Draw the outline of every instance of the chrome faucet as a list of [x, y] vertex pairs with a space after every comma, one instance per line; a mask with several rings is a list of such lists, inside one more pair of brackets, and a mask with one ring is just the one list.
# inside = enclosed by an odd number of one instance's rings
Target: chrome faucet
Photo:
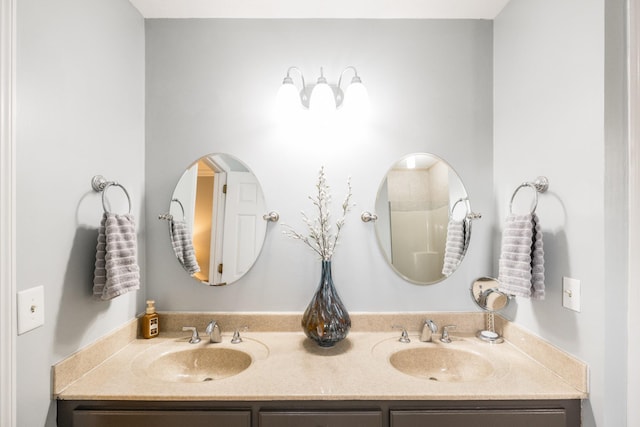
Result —
[[205, 333], [209, 335], [211, 344], [212, 343], [219, 343], [222, 341], [220, 328], [215, 320], [211, 320], [207, 326], [205, 332]]
[[433, 320], [427, 319], [426, 319], [423, 326], [422, 331], [420, 338], [420, 341], [425, 342], [432, 342], [432, 338], [433, 334], [437, 332], [437, 326]]
[[449, 330], [457, 328], [456, 327], [456, 325], [446, 325], [448, 326], [443, 326], [443, 330], [442, 335], [440, 339], [441, 342], [446, 343], [451, 343], [452, 341], [449, 334]]

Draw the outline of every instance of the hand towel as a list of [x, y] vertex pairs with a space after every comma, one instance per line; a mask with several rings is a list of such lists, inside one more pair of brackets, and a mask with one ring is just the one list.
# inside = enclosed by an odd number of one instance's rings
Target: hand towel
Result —
[[447, 232], [445, 248], [444, 263], [442, 273], [446, 278], [454, 272], [464, 256], [467, 240], [467, 229], [466, 218], [461, 220], [456, 220], [452, 218], [449, 222], [447, 228]]
[[185, 270], [191, 275], [193, 275], [201, 270], [195, 256], [195, 252], [193, 246], [191, 231], [185, 221], [178, 221], [171, 219], [169, 222], [170, 232], [170, 236], [174, 253]]
[[103, 300], [109, 300], [127, 292], [139, 289], [139, 267], [137, 263], [137, 245], [135, 225], [134, 220], [131, 214], [117, 214], [105, 212], [101, 221], [98, 236], [94, 276], [93, 294]]
[[538, 216], [533, 212], [532, 214], [511, 214], [507, 217], [502, 237], [502, 244], [499, 262], [499, 273], [498, 278], [500, 290], [508, 294], [536, 299], [544, 299], [545, 294], [544, 275], [544, 255], [541, 229]]

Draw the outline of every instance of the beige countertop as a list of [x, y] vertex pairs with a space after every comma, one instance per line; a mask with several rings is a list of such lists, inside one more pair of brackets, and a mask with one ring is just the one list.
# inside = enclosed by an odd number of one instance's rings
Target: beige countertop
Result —
[[[453, 342], [448, 344], [439, 342], [425, 343], [418, 340], [418, 325], [425, 316], [436, 319], [438, 314], [403, 315], [412, 343], [398, 343], [399, 331], [371, 326], [366, 316], [352, 318], [354, 325], [347, 339], [330, 348], [321, 348], [290, 326], [295, 324], [295, 318], [274, 331], [267, 331], [262, 320], [252, 323], [252, 318], [233, 319], [222, 317], [228, 324], [250, 323], [250, 329], [242, 334], [244, 343], [231, 344], [232, 329], [223, 333], [223, 343], [211, 344], [205, 334], [201, 333], [202, 341], [197, 344], [188, 344], [189, 332], [175, 332], [168, 313], [160, 325], [167, 330], [155, 339], [129, 339], [134, 323], [54, 366], [54, 397], [68, 400], [218, 400], [222, 401], [281, 400], [480, 400], [581, 399], [587, 397], [587, 368], [585, 364], [505, 321], [499, 324], [507, 339], [503, 344], [486, 344], [473, 335], [476, 324], [482, 325], [483, 317], [472, 314], [446, 314], [446, 325], [457, 319], [459, 326], [457, 331], [452, 332]], [[213, 346], [243, 351], [252, 357], [251, 366], [237, 375], [212, 381], [193, 383], [170, 382], [149, 377], [144, 371], [148, 362], [167, 352]], [[476, 381], [446, 382], [414, 377], [396, 370], [389, 362], [390, 355], [399, 350], [427, 347], [466, 350], [489, 360], [494, 371], [487, 377]], [[211, 316], [203, 314], [202, 318], [189, 323], [200, 325]], [[177, 315], [177, 325], [186, 321]], [[386, 318], [381, 324], [389, 324]], [[531, 346], [532, 354], [526, 352]]]

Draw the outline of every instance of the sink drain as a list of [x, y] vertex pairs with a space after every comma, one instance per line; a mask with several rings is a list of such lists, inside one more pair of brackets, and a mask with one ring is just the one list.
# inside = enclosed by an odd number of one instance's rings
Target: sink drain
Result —
[[206, 377], [208, 378], [204, 378], [203, 381], [203, 382], [212, 381], [213, 379], [214, 378]]
[[434, 377], [429, 377], [428, 379], [432, 381], [438, 381], [438, 378]]

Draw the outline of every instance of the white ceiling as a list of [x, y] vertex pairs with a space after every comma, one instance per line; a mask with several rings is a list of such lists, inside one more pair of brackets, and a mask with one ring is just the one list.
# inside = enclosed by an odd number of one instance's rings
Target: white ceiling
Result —
[[306, 18], [383, 19], [494, 19], [510, 0], [129, 0], [145, 18], [267, 18], [302, 19]]

